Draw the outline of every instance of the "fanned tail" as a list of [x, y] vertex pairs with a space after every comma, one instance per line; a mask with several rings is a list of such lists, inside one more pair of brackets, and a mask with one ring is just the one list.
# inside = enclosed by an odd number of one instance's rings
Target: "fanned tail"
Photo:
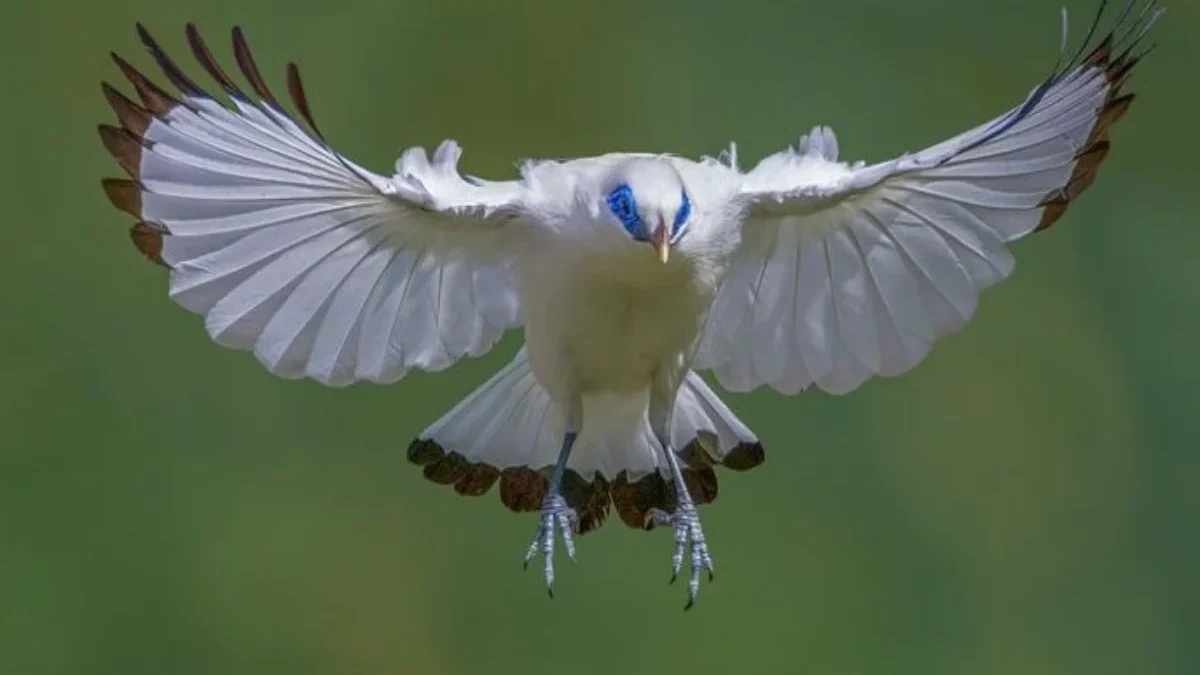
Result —
[[[516, 513], [539, 510], [565, 433], [564, 416], [533, 376], [523, 347], [510, 363], [424, 431], [409, 447], [409, 460], [423, 467], [425, 477], [436, 483], [453, 486], [459, 494], [474, 496], [485, 494], [499, 481], [501, 502]], [[648, 513], [652, 507], [672, 511], [676, 498], [667, 480], [667, 467], [651, 431], [646, 412], [647, 395], [585, 397], [584, 426], [573, 449], [564, 480], [564, 496], [579, 515], [578, 531], [583, 534], [600, 526], [612, 507], [631, 528], [651, 529]], [[763, 462], [765, 452], [755, 436], [695, 373], [688, 374], [679, 393], [672, 428], [672, 442], [679, 451], [689, 492], [698, 505], [709, 503], [717, 497], [715, 466], [720, 465], [743, 472]]]

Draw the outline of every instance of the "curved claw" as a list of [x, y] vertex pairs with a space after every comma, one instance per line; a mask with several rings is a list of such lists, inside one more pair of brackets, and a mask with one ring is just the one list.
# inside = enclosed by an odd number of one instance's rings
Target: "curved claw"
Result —
[[555, 512], [555, 520], [558, 528], [562, 533], [564, 548], [566, 549], [568, 557], [573, 561], [575, 560], [575, 546], [573, 538], [573, 531], [577, 521], [577, 517], [573, 509], [568, 508], [564, 511]]
[[689, 549], [688, 599], [683, 609], [688, 610], [694, 605], [698, 594], [701, 570], [706, 571], [710, 583], [714, 578], [714, 564], [708, 550], [705, 538], [695, 506], [691, 504], [684, 504], [672, 515], [657, 509], [651, 510], [650, 515], [656, 524], [673, 526], [675, 547], [671, 564], [672, 568], [669, 584], [675, 584], [683, 565], [685, 548]]

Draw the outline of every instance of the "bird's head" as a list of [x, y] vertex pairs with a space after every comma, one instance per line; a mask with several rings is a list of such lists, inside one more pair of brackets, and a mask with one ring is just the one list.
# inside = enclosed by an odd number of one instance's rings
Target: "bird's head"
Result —
[[681, 177], [670, 161], [662, 158], [637, 157], [629, 159], [616, 166], [603, 185], [601, 210], [634, 241], [652, 245], [662, 263], [668, 262], [670, 248], [687, 232], [692, 204]]

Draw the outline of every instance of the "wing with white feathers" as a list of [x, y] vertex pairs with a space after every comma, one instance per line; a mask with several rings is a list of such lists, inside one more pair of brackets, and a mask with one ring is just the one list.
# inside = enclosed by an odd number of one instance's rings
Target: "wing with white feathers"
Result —
[[748, 209], [741, 246], [712, 307], [696, 356], [695, 367], [713, 369], [724, 387], [742, 392], [766, 384], [790, 394], [814, 384], [832, 393], [846, 393], [873, 375], [890, 376], [905, 372], [922, 360], [936, 338], [962, 328], [975, 311], [978, 291], [1007, 277], [1015, 265], [1006, 243], [1051, 225], [1092, 181], [1109, 148], [1108, 128], [1126, 112], [1134, 96], [1120, 92], [1130, 70], [1142, 55], [1132, 51], [1161, 13], [1152, 0], [1132, 22], [1129, 4], [1121, 12], [1112, 31], [1084, 57], [1101, 15], [1077, 54], [1007, 114], [922, 152], [872, 166], [840, 164], [833, 132], [820, 126], [793, 148], [766, 158], [745, 176], [742, 191]]
[[192, 25], [186, 34], [197, 59], [234, 102], [230, 109], [189, 80], [139, 24], [140, 38], [180, 95], [168, 94], [114, 53], [114, 60], [138, 91], [140, 106], [105, 84], [103, 89], [121, 124], [99, 128], [104, 143], [131, 179], [107, 179], [103, 185], [114, 205], [139, 219], [131, 234], [141, 252], [170, 268], [169, 295], [185, 308], [205, 316], [208, 333], [222, 345], [251, 350], [270, 371], [284, 377], [309, 377], [334, 386], [361, 380], [393, 382], [412, 368], [439, 370], [465, 355], [481, 355], [520, 321], [519, 300], [510, 271], [522, 197], [520, 183], [470, 180], [457, 173], [458, 146], [449, 141], [438, 148], [431, 163], [420, 147], [404, 152], [391, 179], [369, 172], [331, 150], [314, 123], [294, 63], [288, 69], [288, 92], [311, 130], [303, 129], [274, 98], [256, 67], [240, 29], [233, 29], [233, 47], [238, 66], [257, 96], [249, 97], [221, 69]]

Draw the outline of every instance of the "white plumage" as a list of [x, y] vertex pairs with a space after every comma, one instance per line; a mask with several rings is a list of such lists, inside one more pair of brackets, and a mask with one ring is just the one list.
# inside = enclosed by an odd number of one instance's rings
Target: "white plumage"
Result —
[[[471, 462], [491, 464], [498, 468], [553, 466], [564, 431], [564, 419], [552, 412], [550, 397], [531, 372], [526, 351], [523, 347], [512, 361], [485, 384], [469, 395], [423, 433], [422, 437], [436, 439], [444, 448], [453, 448]], [[624, 470], [642, 476], [657, 468], [658, 445], [646, 415], [648, 390], [641, 391], [642, 397], [596, 394], [596, 414], [601, 417], [594, 425], [589, 417], [571, 454], [576, 464], [591, 466], [602, 475], [614, 477]], [[691, 371], [685, 378], [678, 393], [670, 434], [673, 446], [682, 448], [702, 434], [711, 434], [715, 450], [723, 457], [740, 444], [755, 441], [755, 437], [720, 400], [699, 375]]]
[[[814, 385], [835, 394], [851, 391], [873, 375], [896, 376], [921, 362], [937, 338], [961, 329], [976, 311], [979, 291], [1007, 277], [1015, 266], [1007, 244], [1054, 222], [1091, 181], [1109, 149], [1107, 132], [1133, 99], [1119, 91], [1139, 56], [1133, 49], [1161, 12], [1151, 1], [1133, 21], [1127, 5], [1111, 33], [1058, 68], [1017, 107], [989, 122], [920, 152], [873, 165], [840, 162], [834, 132], [822, 126], [743, 173], [731, 149], [724, 161], [649, 154], [615, 154], [565, 161], [527, 161], [514, 181], [486, 181], [459, 174], [460, 147], [448, 140], [429, 159], [420, 147], [404, 152], [391, 176], [376, 175], [333, 151], [316, 129], [295, 66], [289, 67], [288, 89], [309, 131], [293, 120], [267, 88], [239, 31], [234, 31], [234, 54], [255, 95], [245, 94], [216, 63], [193, 27], [187, 34], [196, 57], [233, 100], [228, 108], [187, 78], [139, 26], [141, 39], [180, 93], [168, 95], [118, 57], [117, 62], [137, 89], [141, 105], [104, 86], [122, 126], [100, 128], [106, 145], [133, 179], [104, 182], [113, 203], [140, 219], [132, 234], [141, 251], [170, 268], [169, 296], [204, 319], [208, 333], [220, 344], [250, 351], [274, 374], [340, 386], [358, 381], [393, 382], [413, 368], [434, 371], [488, 351], [508, 329], [524, 326], [527, 343], [512, 363], [425, 431], [409, 453], [431, 479], [479, 495], [499, 479], [506, 505], [551, 513], [563, 476], [587, 486], [565, 496], [583, 531], [600, 524], [611, 503], [629, 525], [646, 526], [654, 509], [688, 509], [717, 495], [713, 463], [748, 468], [762, 461], [762, 446], [694, 371], [710, 369], [729, 390], [746, 391], [765, 385], [790, 395]], [[686, 462], [684, 473], [671, 474], [676, 449]], [[553, 477], [545, 475], [560, 455], [566, 462]], [[708, 555], [694, 550], [693, 571]]]

